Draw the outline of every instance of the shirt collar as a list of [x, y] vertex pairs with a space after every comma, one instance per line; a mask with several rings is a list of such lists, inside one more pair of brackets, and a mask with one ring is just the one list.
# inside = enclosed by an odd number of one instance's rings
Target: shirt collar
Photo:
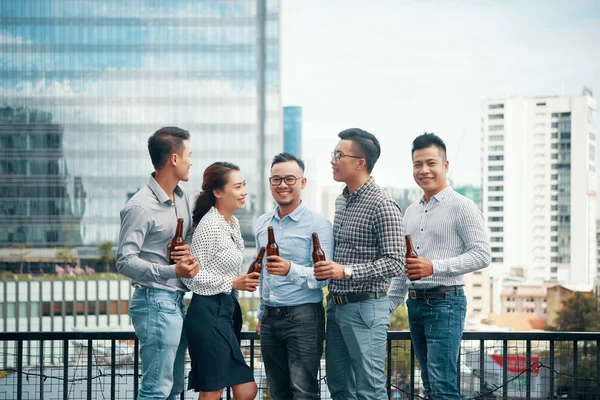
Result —
[[350, 194], [347, 185], [343, 190], [343, 195], [347, 200], [351, 197], [358, 197], [366, 191], [375, 184], [373, 177], [370, 177], [369, 180], [362, 185], [354, 192]]
[[[296, 222], [298, 222], [304, 213], [306, 212], [307, 208], [306, 204], [302, 201], [301, 202], [297, 208], [291, 213], [285, 216], [288, 217]], [[274, 218], [281, 220], [279, 216], [279, 211], [280, 207], [278, 205], [272, 212], [271, 219]]]
[[[150, 189], [158, 199], [160, 203], [165, 203], [172, 204], [172, 200], [170, 198], [158, 183], [155, 179], [155, 171], [151, 175], [148, 185]], [[175, 188], [174, 192], [176, 196], [181, 198], [183, 195], [183, 191], [178, 184]]]
[[[454, 191], [453, 190], [451, 186], [448, 186], [442, 190], [431, 197], [431, 198], [436, 200], [438, 202], [442, 202], [450, 199]], [[425, 202], [425, 196], [423, 195], [420, 201], [424, 204]]]

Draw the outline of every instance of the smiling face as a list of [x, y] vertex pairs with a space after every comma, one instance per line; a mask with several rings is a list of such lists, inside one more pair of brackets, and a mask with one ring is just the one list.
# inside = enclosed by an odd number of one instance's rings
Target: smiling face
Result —
[[243, 209], [245, 206], [245, 198], [247, 195], [246, 182], [240, 170], [231, 170], [228, 176], [227, 182], [223, 189], [213, 190], [220, 209], [221, 206], [224, 209], [232, 212], [239, 209]]
[[[279, 206], [284, 207], [300, 204], [301, 198], [301, 190], [306, 186], [306, 178], [303, 177], [303, 171], [296, 161], [287, 161], [274, 164], [271, 169], [270, 188], [273, 198]], [[295, 183], [291, 183], [294, 179], [295, 177]]]
[[191, 152], [191, 148], [190, 144], [188, 140], [182, 140], [183, 148], [180, 153], [175, 153], [174, 158], [175, 176], [181, 181], [187, 182], [189, 179], [189, 172], [192, 165]]
[[444, 151], [436, 146], [432, 145], [423, 149], [415, 150], [412, 155], [413, 159], [413, 175], [415, 182], [423, 189], [427, 201], [432, 196], [438, 193], [447, 186], [446, 174], [450, 163], [446, 159]]
[[338, 182], [347, 182], [355, 178], [359, 173], [359, 168], [365, 161], [359, 153], [356, 145], [350, 140], [342, 139], [339, 142], [334, 149], [330, 162], [332, 166], [333, 179]]

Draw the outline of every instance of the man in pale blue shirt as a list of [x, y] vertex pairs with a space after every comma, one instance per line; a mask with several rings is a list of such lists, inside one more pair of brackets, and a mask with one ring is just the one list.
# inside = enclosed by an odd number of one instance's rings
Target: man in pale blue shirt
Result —
[[260, 335], [262, 354], [270, 393], [274, 400], [320, 399], [320, 388], [318, 374], [323, 349], [324, 331], [323, 287], [327, 286], [329, 280], [317, 281], [314, 276], [312, 254], [313, 248], [312, 233], [316, 232], [327, 260], [333, 257], [333, 235], [331, 223], [322, 216], [310, 210], [302, 201], [300, 195], [306, 184], [303, 161], [288, 153], [281, 153], [274, 157], [271, 168], [270, 186], [272, 195], [278, 206], [275, 210], [262, 215], [257, 221], [256, 234], [257, 249], [267, 244], [267, 226], [273, 226], [280, 256], [269, 256], [261, 275], [257, 331]]
[[127, 203], [121, 211], [121, 226], [116, 261], [118, 272], [130, 278], [135, 290], [130, 303], [129, 312], [137, 336], [140, 342], [140, 353], [142, 364], [142, 380], [137, 399], [173, 399], [184, 390], [184, 369], [186, 341], [182, 333], [184, 314], [183, 296], [186, 289], [179, 278], [184, 277], [190, 278], [196, 275], [199, 265], [190, 254], [188, 245], [167, 249], [175, 234], [178, 218], [184, 218], [183, 234], [186, 244], [190, 242], [193, 231], [189, 196], [179, 185], [179, 181], [187, 181], [192, 163], [189, 141], [189, 132], [175, 127], [165, 127], [155, 132], [148, 140], [148, 148], [155, 171], [150, 178], [148, 185], [140, 189]]

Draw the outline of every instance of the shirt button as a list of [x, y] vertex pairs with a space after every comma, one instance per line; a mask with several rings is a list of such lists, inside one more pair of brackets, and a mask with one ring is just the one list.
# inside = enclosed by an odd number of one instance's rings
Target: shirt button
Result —
[[417, 249], [420, 249], [420, 247], [417, 247]]
[[419, 229], [422, 231], [423, 231], [423, 228]]
[[426, 213], [429, 211], [425, 210], [425, 214]]

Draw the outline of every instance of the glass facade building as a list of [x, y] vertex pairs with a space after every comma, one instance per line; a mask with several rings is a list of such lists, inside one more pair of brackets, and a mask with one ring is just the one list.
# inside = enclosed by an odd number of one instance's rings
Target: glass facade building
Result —
[[6, 247], [25, 242], [35, 247], [72, 245], [92, 246], [104, 241], [117, 242], [120, 210], [133, 193], [146, 184], [153, 169], [147, 150], [147, 139], [157, 128], [175, 125], [190, 131], [193, 163], [190, 181], [182, 184], [194, 198], [200, 189], [203, 169], [214, 161], [225, 160], [239, 164], [248, 182], [249, 198], [246, 210], [239, 215], [245, 238], [252, 239], [252, 224], [257, 213], [269, 207], [270, 194], [266, 179], [270, 160], [283, 146], [279, 68], [279, 0], [173, 1], [168, 2], [148, 0], [115, 2], [59, 0], [3, 0], [0, 5], [0, 247]]
[[296, 106], [288, 106], [284, 108], [284, 151], [292, 154], [299, 158], [302, 158], [302, 107]]

